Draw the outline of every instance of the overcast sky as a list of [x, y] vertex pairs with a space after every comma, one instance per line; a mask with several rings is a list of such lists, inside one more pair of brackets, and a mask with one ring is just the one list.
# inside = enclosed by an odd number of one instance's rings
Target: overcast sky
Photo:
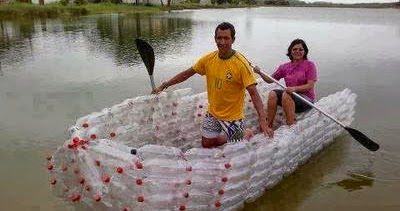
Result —
[[322, 1], [334, 3], [383, 3], [394, 2], [398, 2], [398, 0], [397, 1], [395, 0], [305, 0], [305, 2], [311, 2]]

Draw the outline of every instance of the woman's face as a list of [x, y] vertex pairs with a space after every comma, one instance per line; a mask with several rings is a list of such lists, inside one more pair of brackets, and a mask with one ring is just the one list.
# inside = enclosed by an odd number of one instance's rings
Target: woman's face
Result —
[[303, 59], [304, 57], [304, 49], [302, 45], [303, 44], [296, 44], [296, 46], [295, 44], [291, 50], [291, 55], [294, 61], [298, 61]]

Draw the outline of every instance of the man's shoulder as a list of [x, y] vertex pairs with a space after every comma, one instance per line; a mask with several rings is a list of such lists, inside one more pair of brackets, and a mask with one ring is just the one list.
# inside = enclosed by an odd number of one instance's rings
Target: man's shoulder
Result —
[[238, 59], [242, 61], [244, 61], [248, 63], [248, 61], [245, 56], [241, 53], [237, 51], [236, 50], [232, 58]]
[[211, 58], [217, 56], [218, 56], [218, 51], [213, 51], [209, 52], [205, 54], [202, 56], [200, 57], [203, 58]]
[[231, 58], [231, 61], [241, 66], [242, 67], [246, 68], [244, 69], [249, 69], [250, 67], [250, 63], [245, 56], [241, 53], [237, 51], [236, 50], [234, 54]]

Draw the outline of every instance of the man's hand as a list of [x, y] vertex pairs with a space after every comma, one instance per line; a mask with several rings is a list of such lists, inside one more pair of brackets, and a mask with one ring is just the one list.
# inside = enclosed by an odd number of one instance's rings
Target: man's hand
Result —
[[255, 84], [253, 84], [246, 87], [246, 88], [249, 93], [252, 100], [254, 106], [257, 112], [259, 119], [259, 124], [261, 132], [266, 136], [270, 137], [271, 139], [273, 136], [273, 132], [272, 128], [269, 128], [267, 122], [265, 112], [263, 108], [262, 102], [257, 90]]
[[190, 67], [190, 68], [186, 70], [179, 73], [172, 78], [166, 82], [163, 82], [161, 85], [151, 92], [151, 94], [158, 94], [169, 87], [182, 82], [186, 80], [195, 74], [197, 73]]
[[267, 122], [265, 118], [261, 118], [263, 119], [259, 119], [259, 123], [261, 132], [266, 136], [269, 136], [267, 137], [272, 138], [274, 133], [273, 129], [269, 127], [268, 128]]
[[151, 92], [151, 94], [158, 94], [164, 90], [166, 88], [165, 83], [165, 82]]

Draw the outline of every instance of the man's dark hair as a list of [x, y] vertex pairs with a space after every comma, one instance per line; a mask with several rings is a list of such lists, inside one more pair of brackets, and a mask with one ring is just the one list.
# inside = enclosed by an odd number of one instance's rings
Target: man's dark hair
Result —
[[231, 37], [234, 41], [235, 37], [235, 29], [233, 25], [231, 23], [227, 22], [223, 22], [221, 23], [216, 27], [215, 32], [215, 39], [217, 35], [217, 31], [218, 29], [222, 30], [225, 30], [230, 29], [231, 35]]
[[291, 54], [291, 51], [294, 46], [298, 44], [301, 44], [304, 50], [304, 54], [303, 59], [307, 60], [308, 58], [307, 59], [308, 51], [309, 51], [307, 46], [304, 40], [300, 39], [296, 39], [294, 40], [293, 40], [288, 48], [288, 51], [286, 55], [290, 58], [291, 61], [293, 61], [293, 58]]

